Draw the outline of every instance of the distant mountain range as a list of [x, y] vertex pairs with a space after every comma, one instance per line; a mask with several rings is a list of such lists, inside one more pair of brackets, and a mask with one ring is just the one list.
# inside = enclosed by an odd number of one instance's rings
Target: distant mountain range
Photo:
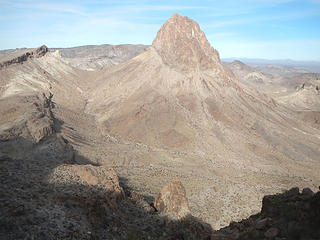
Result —
[[[79, 46], [67, 48], [50, 48], [50, 51], [59, 50], [62, 56], [68, 60], [74, 66], [82, 69], [91, 70], [98, 69], [104, 66], [112, 66], [127, 60], [143, 52], [150, 45], [128, 44], [117, 45], [104, 44], [100, 45], [93, 45]], [[241, 58], [233, 57], [231, 58], [220, 58], [224, 62], [231, 62], [237, 60], [252, 66], [273, 65], [291, 67], [302, 68], [319, 73], [320, 71], [320, 61], [302, 61], [287, 59], [273, 59], [251, 58]], [[20, 53], [29, 50], [26, 48], [18, 48], [16, 49], [0, 50], [0, 60], [6, 60], [1, 58], [10, 56], [17, 52]]]
[[255, 58], [237, 58], [234, 57], [230, 58], [222, 58], [222, 61], [227, 62], [231, 62], [235, 60], [239, 60], [246, 64], [253, 65], [275, 65], [293, 67], [305, 68], [306, 69], [317, 72], [320, 72], [320, 61], [299, 61], [288, 59], [274, 59], [274, 60]]

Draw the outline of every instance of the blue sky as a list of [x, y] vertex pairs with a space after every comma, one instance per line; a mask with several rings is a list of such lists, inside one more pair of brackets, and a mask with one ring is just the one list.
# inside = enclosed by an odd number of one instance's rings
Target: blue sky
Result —
[[160, 26], [175, 12], [193, 19], [197, 21], [213, 47], [217, 49], [223, 58], [230, 57], [264, 58], [269, 59], [320, 60], [320, 0], [306, 0], [302, 1], [288, 0], [224, 0], [185, 1], [171, 0], [156, 1], [130, 0], [107, 1], [97, 0], [73, 0], [69, 1], [29, 0], [0, 0], [0, 49], [4, 49], [20, 47], [34, 47], [45, 44], [49, 47], [67, 47], [92, 44], [115, 44], [132, 43], [151, 44]]

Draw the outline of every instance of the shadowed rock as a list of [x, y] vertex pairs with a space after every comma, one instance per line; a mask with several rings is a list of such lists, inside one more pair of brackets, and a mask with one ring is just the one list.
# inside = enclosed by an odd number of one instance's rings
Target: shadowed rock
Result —
[[300, 194], [298, 188], [293, 188], [283, 193], [274, 195], [268, 195], [263, 198], [261, 213], [254, 215], [249, 218], [237, 223], [233, 222], [227, 227], [215, 232], [212, 239], [218, 240], [227, 239], [285, 239], [296, 240], [305, 239], [314, 240], [319, 239], [320, 233], [320, 192], [314, 194], [311, 190], [304, 189]]
[[[120, 186], [118, 177], [116, 173], [113, 168], [107, 168], [102, 166], [84, 165], [61, 165], [54, 169], [52, 174], [50, 178], [50, 182], [54, 184], [57, 190], [59, 189], [61, 196], [82, 201], [95, 201], [98, 199], [105, 200], [109, 207], [116, 209], [119, 202], [125, 198], [124, 192], [121, 186]], [[74, 191], [73, 185], [82, 185], [87, 187], [85, 191], [80, 192]], [[66, 183], [72, 186], [70, 187], [65, 187]]]

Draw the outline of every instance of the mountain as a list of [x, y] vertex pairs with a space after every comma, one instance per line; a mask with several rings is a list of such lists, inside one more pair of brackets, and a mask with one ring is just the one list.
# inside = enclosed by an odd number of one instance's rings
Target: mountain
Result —
[[302, 69], [301, 68], [306, 70], [319, 73], [320, 69], [320, 62], [318, 61], [302, 61], [286, 59], [271, 60], [267, 59], [244, 58], [224, 58], [223, 61], [226, 62], [231, 62], [237, 60], [239, 60], [246, 64], [248, 64], [254, 66], [265, 66], [269, 65], [274, 66], [289, 67], [293, 68]]
[[[217, 52], [211, 47], [197, 24], [189, 19], [174, 15], [161, 28], [151, 47], [145, 52], [129, 61], [111, 68], [104, 69], [94, 85], [100, 87], [93, 90], [87, 106], [88, 112], [96, 115], [104, 130], [113, 134], [119, 134], [149, 144], [153, 142], [158, 146], [185, 147], [197, 144], [193, 139], [197, 134], [191, 125], [198, 124], [191, 119], [193, 114], [197, 115], [206, 121], [206, 115], [219, 114], [214, 112], [214, 99], [210, 98], [210, 89], [208, 77], [202, 72], [222, 80], [216, 83], [229, 85], [233, 75], [226, 71], [220, 62]], [[205, 107], [211, 106], [212, 113], [201, 110], [201, 101], [207, 101]], [[172, 32], [177, 32], [180, 34], [176, 36]], [[207, 71], [212, 68], [215, 71]], [[111, 113], [114, 109], [117, 112]], [[108, 115], [113, 116], [107, 119]]]
[[320, 77], [318, 73], [314, 73], [304, 70], [291, 67], [275, 66], [249, 66], [237, 60], [230, 63], [226, 62], [225, 66], [231, 69], [240, 81], [247, 86], [251, 87], [267, 94], [279, 103], [284, 106], [291, 109], [296, 113], [296, 117], [301, 119], [305, 122], [309, 123], [315, 128], [319, 129], [320, 125], [319, 116], [320, 118], [320, 100], [319, 96]]
[[[23, 226], [25, 214], [32, 214], [31, 210], [41, 203], [41, 208], [33, 219], [45, 219], [46, 212], [52, 205], [57, 217], [51, 221], [59, 231], [55, 238], [62, 237], [69, 225], [63, 225], [63, 220], [77, 229], [84, 229], [106, 238], [116, 234], [117, 218], [107, 209], [118, 201], [118, 197], [108, 200], [107, 208], [97, 191], [100, 177], [91, 179], [93, 175], [110, 176], [121, 199], [122, 193], [112, 171], [117, 173], [124, 193], [135, 201], [145, 199], [150, 204], [161, 188], [177, 177], [185, 187], [191, 214], [217, 229], [226, 226], [232, 221], [239, 220], [259, 211], [262, 197], [267, 194], [273, 194], [294, 186], [316, 189], [320, 183], [319, 174], [320, 167], [319, 158], [320, 130], [298, 119], [293, 111], [278, 103], [268, 95], [246, 85], [237, 78], [233, 72], [222, 64], [217, 50], [211, 47], [199, 25], [189, 18], [174, 14], [160, 29], [151, 46], [136, 56], [119, 64], [93, 71], [82, 70], [71, 65], [58, 51], [48, 52], [38, 58], [32, 57], [21, 63], [14, 63], [0, 69], [0, 119], [1, 153], [6, 154], [2, 163], [5, 168], [2, 179], [7, 179], [6, 200], [3, 209], [7, 209], [6, 214], [29, 198], [29, 192], [42, 197], [27, 204], [20, 219]], [[126, 201], [120, 213], [122, 237], [128, 232], [144, 228], [146, 219], [138, 210], [130, 213], [131, 205]], [[127, 213], [132, 229], [125, 229]], [[91, 191], [99, 197], [92, 202], [89, 198]], [[18, 198], [17, 202], [9, 202], [10, 194]], [[72, 191], [81, 193], [77, 202]], [[44, 200], [47, 193], [49, 200], [47, 204]], [[29, 191], [16, 191], [24, 187]], [[81, 164], [91, 166], [81, 168]], [[76, 225], [74, 219], [80, 219]], [[100, 187], [106, 191], [110, 188]], [[112, 226], [106, 227], [109, 221]], [[114, 170], [107, 171], [110, 166]]]
[[[91, 90], [85, 111], [95, 116], [102, 132], [128, 144], [138, 143], [144, 151], [137, 151], [135, 156], [127, 156], [123, 153], [119, 153], [125, 160], [126, 164], [155, 166], [176, 171], [185, 175], [192, 174], [192, 183], [188, 179], [186, 185], [192, 187], [192, 207], [201, 217], [204, 210], [208, 216], [216, 216], [214, 212], [224, 207], [213, 208], [209, 201], [199, 201], [199, 197], [205, 193], [224, 206], [224, 201], [219, 202], [219, 198], [228, 199], [234, 208], [225, 209], [229, 216], [243, 216], [244, 212], [254, 212], [257, 208], [257, 196], [268, 189], [278, 189], [278, 178], [285, 178], [288, 184], [300, 184], [304, 181], [297, 181], [296, 177], [305, 179], [308, 174], [313, 179], [317, 179], [316, 173], [309, 172], [311, 165], [313, 169], [319, 166], [318, 157], [319, 131], [299, 121], [292, 112], [278, 104], [271, 98], [240, 83], [233, 73], [222, 65], [217, 52], [208, 43], [203, 32], [199, 28], [198, 24], [186, 17], [173, 15], [160, 29], [152, 45], [145, 52], [130, 60], [110, 68], [104, 68], [96, 79]], [[231, 196], [241, 188], [240, 198], [250, 202], [250, 209], [240, 208], [237, 198]], [[217, 226], [225, 224], [224, 220], [208, 217], [207, 221]], [[127, 177], [133, 182], [141, 181], [133, 170]], [[153, 189], [158, 180], [149, 176], [147, 182], [153, 182], [147, 188]], [[264, 185], [259, 191], [252, 182], [252, 178]], [[116, 164], [118, 160], [113, 157], [102, 161]], [[219, 183], [214, 190], [210, 181], [212, 177]], [[228, 179], [226, 183], [222, 183], [223, 179]]]
[[[50, 48], [49, 51], [54, 52], [58, 50], [62, 58], [67, 61], [70, 65], [83, 70], [89, 70], [91, 71], [100, 69], [106, 66], [110, 66], [115, 65], [128, 60], [136, 56], [144, 51], [148, 46], [139, 44], [135, 45], [131, 44], [113, 45], [107, 44], [101, 45], [90, 45], [67, 48]], [[11, 60], [18, 56], [22, 56], [26, 52], [30, 52], [34, 49], [23, 48], [19, 49], [0, 50], [0, 62], [7, 60]]]
[[264, 92], [271, 96], [276, 98], [282, 93], [286, 94], [295, 90], [296, 86], [303, 83], [304, 79], [309, 75], [313, 76], [317, 74], [304, 69], [293, 67], [284, 66], [276, 65], [261, 65], [257, 66], [253, 65], [248, 65], [238, 60], [231, 62], [224, 62], [224, 65], [232, 70], [235, 74], [239, 80], [245, 84], [255, 88], [262, 92]]
[[294, 89], [291, 93], [281, 97], [279, 100], [288, 106], [298, 111], [320, 111], [320, 97], [319, 99], [320, 94], [319, 90], [320, 86], [320, 74], [312, 73], [303, 73], [305, 74], [300, 74], [292, 78], [291, 79], [291, 84], [294, 85]]
[[240, 81], [246, 85], [251, 86], [263, 92], [266, 88], [273, 80], [273, 76], [269, 74], [263, 73], [254, 69], [254, 68], [247, 65], [240, 61], [236, 60], [232, 62], [225, 62], [224, 65], [232, 70], [232, 71]]
[[130, 59], [136, 56], [144, 51], [148, 46], [144, 45], [134, 45], [130, 44], [116, 45], [102, 44], [104, 45], [91, 45], [83, 46], [68, 48], [54, 48], [50, 50], [54, 51], [59, 50], [62, 57], [69, 62], [73, 66], [85, 70], [97, 70], [105, 66], [112, 66]]
[[[204, 152], [212, 150], [211, 146], [218, 146], [223, 148], [242, 134], [247, 135], [248, 123], [256, 124], [260, 121], [278, 130], [283, 118], [295, 125], [298, 125], [282, 107], [275, 104], [271, 98], [247, 88], [240, 84], [234, 75], [221, 64], [218, 54], [208, 43], [203, 32], [199, 28], [198, 24], [191, 20], [174, 14], [161, 28], [151, 47], [144, 53], [124, 63], [103, 70], [94, 85], [99, 87], [93, 90], [90, 96], [86, 111], [96, 115], [103, 131], [127, 140], [140, 141], [145, 144], [161, 147], [170, 147], [194, 149]], [[218, 124], [223, 125], [225, 141], [231, 141], [226, 144], [213, 133], [208, 133], [208, 129], [214, 129]], [[258, 108], [264, 111], [252, 111]], [[311, 157], [306, 153], [306, 158]], [[179, 33], [176, 37], [175, 33]]]

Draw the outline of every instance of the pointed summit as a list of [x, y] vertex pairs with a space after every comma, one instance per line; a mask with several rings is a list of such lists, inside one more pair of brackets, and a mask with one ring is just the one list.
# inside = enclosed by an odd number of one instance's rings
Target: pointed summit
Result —
[[220, 64], [220, 60], [218, 52], [211, 47], [204, 33], [200, 28], [198, 23], [192, 20], [187, 17], [183, 17], [176, 13], [175, 12], [163, 25], [158, 32], [156, 37], [153, 42], [152, 45], [162, 58], [164, 62], [170, 66], [184, 70], [193, 70], [197, 69], [202, 70], [208, 70], [213, 68], [218, 64]]

